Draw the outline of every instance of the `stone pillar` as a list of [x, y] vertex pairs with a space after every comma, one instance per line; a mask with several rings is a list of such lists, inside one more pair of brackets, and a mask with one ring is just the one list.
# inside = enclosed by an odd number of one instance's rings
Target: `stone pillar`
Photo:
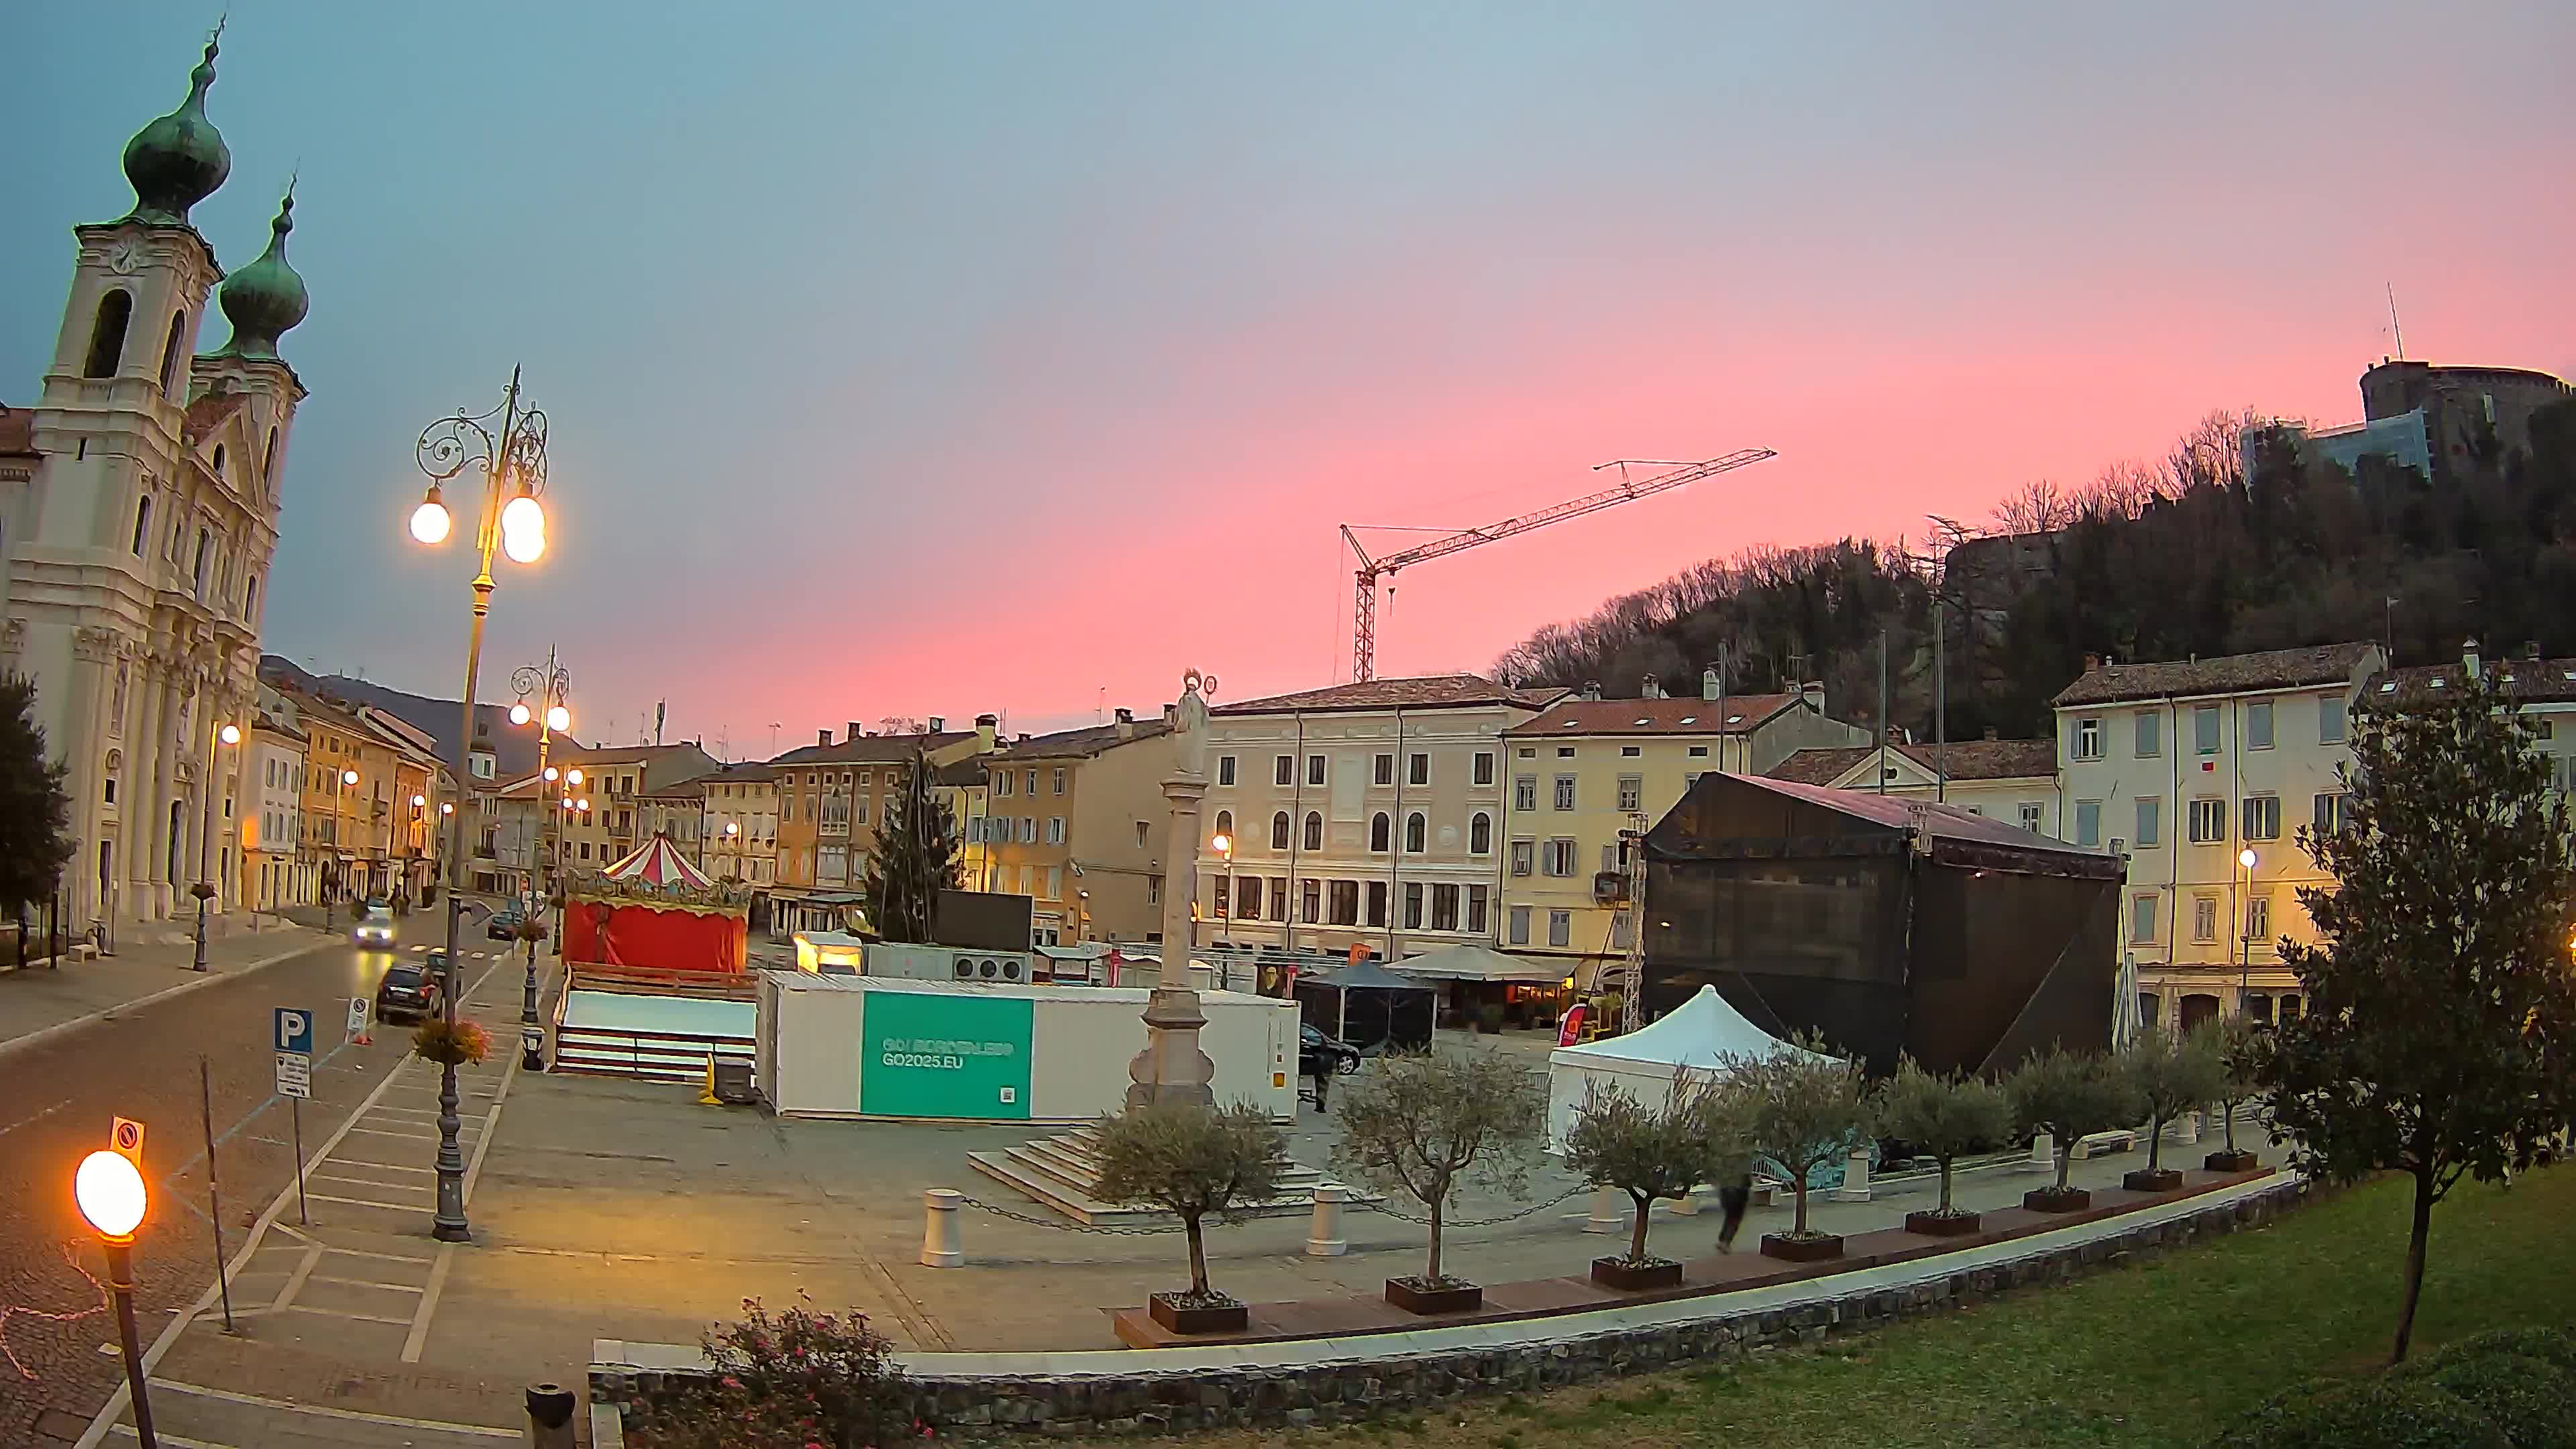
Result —
[[924, 1191], [925, 1228], [920, 1260], [924, 1266], [935, 1268], [951, 1268], [963, 1265], [960, 1221], [963, 1195], [955, 1190], [932, 1188]]
[[1307, 1256], [1341, 1256], [1348, 1250], [1342, 1229], [1343, 1206], [1349, 1195], [1348, 1187], [1324, 1182], [1313, 1190], [1313, 1208], [1309, 1237], [1305, 1245]]
[[1161, 785], [1170, 807], [1165, 856], [1161, 970], [1142, 1017], [1148, 1029], [1146, 1047], [1131, 1060], [1126, 1107], [1156, 1102], [1186, 1102], [1213, 1106], [1213, 1063], [1200, 1046], [1197, 1034], [1205, 1022], [1189, 971], [1194, 938], [1192, 915], [1199, 836], [1199, 806], [1209, 786], [1200, 768], [1206, 741], [1206, 707], [1200, 691], [1201, 677], [1193, 669], [1186, 678], [1183, 696], [1175, 711], [1174, 750], [1176, 769]]
[[1830, 1192], [1830, 1199], [1840, 1202], [1865, 1202], [1871, 1200], [1869, 1149], [1864, 1146], [1853, 1149], [1848, 1157], [1844, 1183]]

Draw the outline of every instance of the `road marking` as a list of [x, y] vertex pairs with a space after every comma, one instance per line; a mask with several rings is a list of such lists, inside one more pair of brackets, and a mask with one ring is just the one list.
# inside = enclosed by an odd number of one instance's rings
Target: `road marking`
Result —
[[358, 1127], [353, 1131], [376, 1136], [391, 1137], [404, 1140], [437, 1142], [439, 1138], [435, 1132], [429, 1134], [397, 1132], [378, 1128]]
[[271, 1306], [282, 1309], [291, 1305], [295, 1297], [321, 1260], [323, 1254], [319, 1246], [305, 1249], [299, 1262], [280, 1289]]
[[432, 1259], [389, 1253], [334, 1247], [328, 1247], [324, 1250], [330, 1254], [425, 1266], [431, 1263]]
[[420, 1286], [369, 1280], [365, 1280], [315, 1274], [311, 1281], [415, 1294], [425, 1291]]
[[[433, 1176], [436, 1169], [350, 1158], [335, 1158], [332, 1165], [345, 1167], [356, 1166]], [[308, 1176], [320, 1176], [308, 1171]]]
[[411, 1320], [297, 1304], [288, 1304], [280, 1311], [286, 1311], [394, 1326], [407, 1326]]
[[4, 1135], [21, 1127], [35, 1123], [72, 1104], [70, 1100], [66, 1099], [7, 1126], [0, 1128], [0, 1135]]
[[419, 1361], [434, 1312], [452, 1261], [454, 1244], [443, 1245], [432, 1268], [411, 1322], [401, 1356], [403, 1362], [415, 1364]]
[[435, 1211], [435, 1203], [417, 1204], [399, 1204], [314, 1193], [309, 1195], [312, 1200], [371, 1207], [397, 1211]]
[[[234, 1449], [234, 1446], [179, 1436], [155, 1430], [157, 1442], [175, 1449]], [[126, 1425], [120, 1424], [115, 1426], [113, 1432], [128, 1438], [140, 1439], [137, 1431]]]
[[447, 1421], [439, 1421], [333, 1407], [300, 1404], [289, 1401], [155, 1378], [149, 1381], [154, 1388], [231, 1403], [342, 1420], [511, 1440], [524, 1440], [524, 1431]]

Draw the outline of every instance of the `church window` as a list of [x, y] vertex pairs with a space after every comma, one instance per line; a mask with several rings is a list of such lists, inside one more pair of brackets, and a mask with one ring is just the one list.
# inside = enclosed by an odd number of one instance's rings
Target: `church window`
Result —
[[259, 585], [259, 577], [254, 572], [248, 579], [244, 594], [243, 612], [245, 619], [255, 621], [257, 617], [257, 608]]
[[275, 455], [278, 433], [273, 425], [268, 431], [261, 466], [262, 487], [267, 487], [274, 475]]
[[84, 377], [106, 378], [114, 375], [121, 358], [132, 307], [132, 298], [129, 292], [120, 289], [107, 292], [101, 299], [97, 312]]
[[145, 544], [148, 536], [152, 504], [151, 496], [146, 494], [139, 500], [132, 541], [132, 552], [138, 557], [143, 556]]
[[163, 355], [160, 374], [165, 393], [176, 393], [181, 383], [177, 374], [186, 319], [185, 311], [179, 311], [172, 317]]
[[219, 481], [223, 478], [226, 455], [226, 450], [224, 444], [218, 443], [214, 450], [212, 457], [212, 471]]
[[201, 527], [198, 536], [192, 573], [195, 595], [202, 599], [205, 592], [212, 546], [212, 536], [209, 530]]

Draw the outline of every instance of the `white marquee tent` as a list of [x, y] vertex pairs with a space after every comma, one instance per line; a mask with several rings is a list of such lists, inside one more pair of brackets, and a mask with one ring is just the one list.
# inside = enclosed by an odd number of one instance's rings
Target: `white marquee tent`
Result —
[[1703, 985], [1697, 994], [1680, 1007], [1636, 1031], [1575, 1046], [1556, 1048], [1549, 1057], [1549, 1151], [1561, 1151], [1565, 1134], [1593, 1084], [1618, 1087], [1645, 1106], [1659, 1108], [1668, 1101], [1674, 1079], [1685, 1069], [1711, 1071], [1729, 1056], [1763, 1057], [1777, 1051], [1807, 1052], [1779, 1041], [1741, 1015], [1710, 985]]

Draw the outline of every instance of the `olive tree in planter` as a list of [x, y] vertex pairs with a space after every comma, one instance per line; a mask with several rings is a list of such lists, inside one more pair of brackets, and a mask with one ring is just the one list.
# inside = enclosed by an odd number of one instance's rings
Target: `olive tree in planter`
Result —
[[1906, 1231], [1931, 1236], [1957, 1236], [1975, 1233], [1980, 1228], [1981, 1214], [1953, 1206], [1953, 1167], [1958, 1156], [2005, 1142], [2015, 1125], [2011, 1103], [2000, 1086], [1974, 1075], [1944, 1076], [1927, 1071], [1909, 1056], [1901, 1058], [1896, 1074], [1880, 1090], [1877, 1111], [1879, 1129], [1936, 1159], [1939, 1166], [1939, 1204], [1934, 1210], [1909, 1212], [1905, 1220]]
[[2090, 1206], [2090, 1193], [2069, 1184], [2074, 1148], [2086, 1135], [2131, 1126], [2144, 1111], [2125, 1065], [2105, 1056], [2068, 1053], [2061, 1045], [2028, 1060], [2006, 1080], [2006, 1088], [2021, 1128], [2051, 1134], [2056, 1150], [2056, 1177], [2052, 1186], [2025, 1193], [2024, 1208], [2037, 1212], [2060, 1213], [2081, 1211]]
[[2223, 1088], [2226, 1070], [2209, 1035], [2197, 1030], [2179, 1039], [2159, 1029], [2142, 1032], [2122, 1053], [2117, 1068], [2126, 1073], [2145, 1112], [2149, 1133], [2147, 1166], [2124, 1174], [2122, 1186], [2129, 1191], [2163, 1193], [2182, 1186], [2182, 1171], [2162, 1168], [2160, 1154], [2164, 1126], [2186, 1111], [2215, 1098]]
[[1180, 1218], [1188, 1243], [1192, 1285], [1187, 1294], [1150, 1294], [1148, 1309], [1155, 1321], [1174, 1333], [1238, 1332], [1249, 1326], [1246, 1305], [1209, 1285], [1202, 1221], [1210, 1215], [1229, 1222], [1235, 1213], [1275, 1197], [1285, 1163], [1285, 1137], [1258, 1106], [1240, 1102], [1221, 1109], [1190, 1103], [1146, 1104], [1103, 1119], [1097, 1128], [1095, 1150], [1100, 1166], [1098, 1192], [1105, 1201], [1156, 1205]]
[[1703, 1182], [1730, 1181], [1741, 1172], [1749, 1152], [1740, 1096], [1726, 1091], [1712, 1073], [1678, 1073], [1665, 1103], [1650, 1107], [1617, 1085], [1592, 1083], [1565, 1137], [1564, 1165], [1591, 1186], [1616, 1188], [1630, 1195], [1636, 1209], [1628, 1254], [1594, 1259], [1590, 1277], [1605, 1286], [1631, 1291], [1678, 1285], [1682, 1279], [1682, 1263], [1646, 1254], [1651, 1204], [1659, 1199], [1679, 1199]]
[[1789, 1178], [1795, 1199], [1794, 1225], [1789, 1233], [1763, 1235], [1760, 1249], [1766, 1255], [1800, 1263], [1841, 1257], [1842, 1237], [1810, 1229], [1809, 1223], [1810, 1178], [1817, 1169], [1848, 1154], [1853, 1140], [1868, 1134], [1873, 1109], [1859, 1062], [1832, 1057], [1819, 1037], [1804, 1033], [1763, 1056], [1729, 1055], [1719, 1064], [1732, 1092], [1741, 1094], [1752, 1153], [1781, 1167]]
[[2195, 1029], [2221, 1064], [2217, 1088], [2213, 1095], [2220, 1107], [2224, 1148], [2204, 1158], [2204, 1170], [2225, 1173], [2248, 1173], [2260, 1164], [2255, 1152], [2238, 1148], [2233, 1127], [2237, 1106], [2258, 1096], [2268, 1038], [2243, 1017], [2214, 1018]]
[[1429, 1253], [1423, 1274], [1385, 1280], [1386, 1301], [1414, 1313], [1463, 1312], [1482, 1306], [1481, 1287], [1443, 1271], [1444, 1212], [1459, 1186], [1471, 1184], [1505, 1192], [1520, 1187], [1546, 1122], [1546, 1087], [1539, 1072], [1497, 1052], [1478, 1049], [1455, 1054], [1387, 1055], [1344, 1096], [1341, 1134], [1332, 1159], [1347, 1175], [1390, 1192], [1402, 1192], [1423, 1203], [1429, 1214]]

